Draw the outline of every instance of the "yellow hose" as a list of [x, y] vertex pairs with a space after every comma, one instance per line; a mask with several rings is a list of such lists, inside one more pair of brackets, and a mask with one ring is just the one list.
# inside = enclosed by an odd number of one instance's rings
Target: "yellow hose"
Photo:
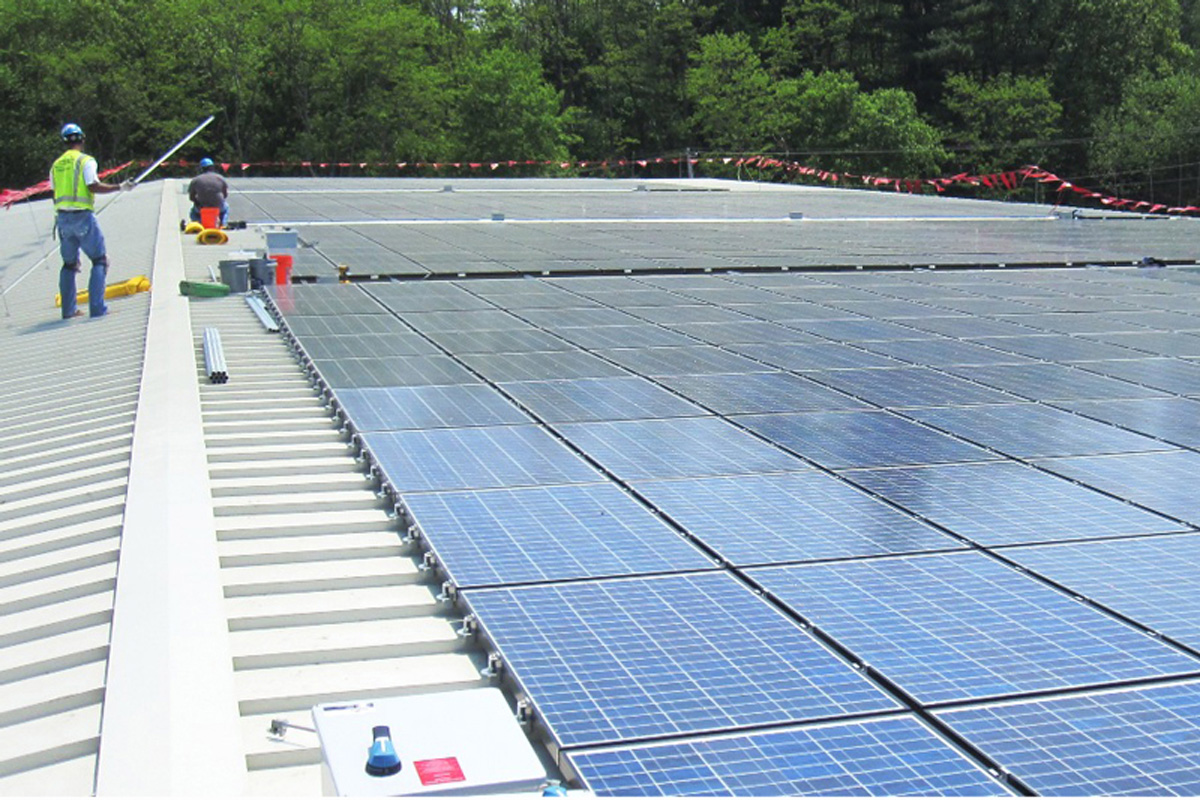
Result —
[[[147, 276], [137, 276], [128, 280], [108, 285], [105, 291], [105, 298], [110, 299], [132, 295], [137, 293], [150, 291], [151, 283]], [[89, 299], [89, 292], [85, 290], [77, 293], [77, 304], [87, 303]], [[62, 303], [61, 293], [55, 295], [55, 307], [61, 307]]]
[[197, 243], [204, 245], [222, 245], [228, 243], [228, 235], [223, 231], [215, 228], [202, 230], [197, 236]]
[[190, 235], [198, 234], [204, 230], [203, 226], [198, 222], [189, 222], [184, 229], [183, 233]]

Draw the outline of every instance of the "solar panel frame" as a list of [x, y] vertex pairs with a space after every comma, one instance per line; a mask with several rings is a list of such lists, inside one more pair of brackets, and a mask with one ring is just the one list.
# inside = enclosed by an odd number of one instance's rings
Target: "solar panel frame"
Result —
[[557, 485], [603, 482], [603, 476], [572, 451], [541, 428], [534, 425], [497, 426], [365, 433], [363, 438], [385, 478], [399, 493]]
[[575, 349], [563, 351], [496, 353], [463, 355], [460, 361], [495, 383], [565, 379], [616, 377], [629, 377], [630, 372], [593, 355]]
[[784, 372], [757, 372], [745, 374], [665, 376], [658, 379], [662, 384], [721, 415], [764, 414], [808, 411], [869, 409], [869, 405], [815, 382]]
[[1013, 793], [917, 718], [905, 714], [873, 720], [829, 723], [751, 733], [685, 739], [662, 743], [570, 751], [565, 758], [585, 788], [597, 796], [788, 796], [828, 795], [921, 796], [993, 796]]
[[1118, 684], [1133, 680], [1178, 676], [1196, 672], [1200, 662], [1142, 632], [978, 552], [916, 555], [746, 570], [755, 583], [925, 705], [991, 699], [1048, 691]]
[[829, 469], [842, 470], [874, 467], [986, 461], [996, 460], [1002, 457], [885, 411], [835, 411], [739, 416], [737, 422], [763, 437]]
[[382, 314], [363, 315], [317, 316], [291, 316], [284, 318], [289, 331], [298, 337], [317, 336], [349, 336], [379, 334], [412, 334], [411, 329], [394, 316]]
[[498, 353], [523, 353], [565, 351], [577, 350], [576, 346], [542, 330], [532, 329], [517, 329], [478, 331], [444, 331], [428, 332], [424, 335], [438, 346], [455, 355], [473, 355]]
[[808, 633], [724, 571], [691, 574], [463, 591], [463, 598], [523, 692], [533, 700], [537, 715], [559, 748], [573, 748], [662, 736], [700, 733], [896, 710], [899, 704], [834, 655]]
[[1196, 796], [1200, 791], [1200, 751], [1194, 744], [1200, 736], [1200, 682], [1188, 681], [1157, 686], [997, 704], [938, 712], [936, 716], [1041, 794], [1088, 796]]
[[943, 465], [901, 469], [866, 470], [853, 473], [853, 481], [929, 521], [985, 547], [1013, 544], [1028, 544], [1100, 537], [1175, 532], [1186, 528], [1180, 524], [1032, 468], [1009, 461], [983, 464]]
[[935, 408], [915, 409], [908, 412], [909, 416], [947, 432], [1016, 458], [1032, 458], [1156, 451], [1171, 449], [1171, 445], [1107, 424], [1090, 420], [1069, 412], [1033, 403], [968, 408]]
[[276, 308], [287, 318], [306, 316], [381, 315], [391, 313], [357, 286], [338, 284], [329, 285], [319, 284], [289, 284], [269, 287], [269, 293]]
[[481, 382], [475, 376], [451, 358], [440, 355], [424, 355], [420, 356], [388, 356], [348, 359], [313, 359], [313, 363], [327, 384], [334, 389], [349, 389], [375, 387], [435, 385], [461, 385]]
[[905, 409], [940, 406], [969, 406], [1011, 403], [1020, 399], [1014, 395], [924, 367], [912, 367], [833, 371], [828, 373], [815, 373], [811, 377], [829, 386], [885, 408]]
[[946, 372], [997, 388], [1031, 400], [1045, 401], [1099, 399], [1130, 399], [1167, 396], [1164, 392], [1060, 364], [1035, 362], [1028, 364], [948, 368]]
[[534, 421], [493, 388], [482, 384], [342, 389], [335, 392], [337, 401], [359, 431], [384, 431], [530, 424]]
[[810, 469], [809, 465], [757, 439], [724, 420], [714, 417], [557, 424], [555, 429], [606, 469], [626, 481], [794, 471]]
[[1106, 422], [1183, 447], [1195, 448], [1200, 447], [1200, 402], [1192, 399], [1168, 397], [1132, 400], [1055, 402], [1055, 405], [1085, 416]]
[[333, 335], [297, 335], [305, 352], [311, 359], [331, 360], [389, 356], [406, 356], [433, 355], [439, 353], [438, 349], [418, 334], [407, 332], [393, 332], [384, 334]]
[[1078, 364], [1083, 369], [1111, 377], [1134, 382], [1151, 388], [1186, 396], [1200, 396], [1200, 365], [1175, 358], [1152, 358], [1140, 357], [1136, 360]]
[[735, 567], [741, 567], [965, 548], [965, 544], [832, 476], [816, 471], [674, 480], [635, 481], [630, 485], [654, 506]]
[[1003, 556], [1038, 574], [1131, 620], [1200, 652], [1200, 601], [1195, 590], [1200, 578], [1200, 534], [1181, 534], [1026, 547], [1008, 548], [1002, 551]]
[[510, 382], [499, 384], [505, 391], [543, 420], [550, 423], [587, 422], [709, 416], [709, 411], [640, 377], [629, 376], [610, 378], [582, 378], [578, 379], [528, 382]]
[[1200, 454], [1187, 449], [1149, 453], [1038, 460], [1037, 465], [1058, 474], [1174, 518], [1183, 520], [1194, 526], [1200, 524], [1200, 498], [1193, 489], [1192, 477], [1200, 475]]
[[727, 350], [708, 345], [693, 345], [685, 347], [669, 347], [608, 349], [595, 351], [599, 355], [633, 372], [650, 377], [658, 377], [675, 375], [748, 373], [765, 371], [762, 365]]
[[513, 584], [550, 582], [717, 569], [715, 562], [613, 483], [592, 484], [407, 495], [403, 502], [409, 519], [413, 520], [451, 582], [460, 589]]
[[776, 368], [800, 372], [822, 372], [831, 370], [899, 367], [904, 366], [903, 362], [844, 344], [825, 343], [797, 345], [781, 344], [732, 344], [728, 349]]

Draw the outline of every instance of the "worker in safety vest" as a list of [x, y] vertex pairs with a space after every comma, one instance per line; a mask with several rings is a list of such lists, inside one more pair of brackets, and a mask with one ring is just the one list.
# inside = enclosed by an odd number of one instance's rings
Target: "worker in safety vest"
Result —
[[219, 224], [222, 228], [226, 225], [229, 208], [228, 203], [228, 186], [224, 178], [216, 172], [213, 159], [205, 157], [199, 163], [202, 172], [190, 181], [188, 190], [189, 196], [193, 204], [190, 213], [190, 220], [197, 222], [201, 221], [200, 208], [219, 208]]
[[49, 178], [53, 189], [57, 229], [63, 263], [59, 280], [63, 319], [83, 315], [77, 308], [76, 293], [76, 274], [81, 270], [79, 254], [81, 249], [93, 263], [88, 283], [90, 317], [100, 317], [107, 313], [105, 298], [107, 269], [108, 265], [105, 242], [94, 213], [94, 195], [132, 189], [134, 184], [131, 180], [118, 185], [99, 181], [96, 159], [83, 153], [84, 133], [78, 125], [70, 123], [62, 127], [61, 136], [69, 147], [52, 165]]

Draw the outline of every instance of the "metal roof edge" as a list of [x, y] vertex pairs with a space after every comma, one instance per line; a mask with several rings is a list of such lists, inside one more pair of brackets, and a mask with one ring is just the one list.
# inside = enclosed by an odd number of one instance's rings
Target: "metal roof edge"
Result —
[[122, 536], [96, 783], [97, 795], [192, 794], [235, 796], [245, 794], [247, 772], [243, 753], [226, 618], [224, 610], [188, 301], [173, 288], [184, 278], [183, 255], [177, 231], [176, 181], [163, 181], [152, 277], [157, 288], [152, 294]]

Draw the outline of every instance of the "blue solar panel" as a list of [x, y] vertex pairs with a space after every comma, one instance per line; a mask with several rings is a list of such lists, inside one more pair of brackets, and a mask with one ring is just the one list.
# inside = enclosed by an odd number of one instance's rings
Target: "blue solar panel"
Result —
[[708, 415], [707, 411], [640, 377], [623, 377], [530, 382], [505, 383], [500, 385], [521, 403], [547, 422], [575, 422], [664, 418]]
[[1081, 364], [1079, 366], [1092, 372], [1130, 381], [1153, 388], [1178, 394], [1191, 396], [1200, 395], [1200, 366], [1180, 359], [1168, 358], [1140, 358], [1132, 361], [1110, 361]]
[[729, 415], [870, 408], [866, 404], [809, 380], [783, 372], [760, 372], [748, 374], [724, 375], [700, 375], [665, 377], [660, 379], [662, 383], [720, 414]]
[[1190, 673], [1200, 668], [1200, 663], [1118, 621], [984, 555], [970, 552], [756, 569], [747, 573], [753, 580], [924, 704], [979, 699]]
[[555, 740], [563, 747], [595, 745], [645, 737], [710, 732], [776, 723], [797, 722], [894, 709], [897, 704], [790, 620], [725, 572], [465, 591], [463, 596]]
[[1162, 392], [1060, 364], [1031, 363], [1018, 365], [996, 365], [977, 367], [952, 367], [948, 372], [1034, 400], [1120, 399], [1165, 396]]
[[847, 722], [774, 730], [761, 733], [698, 738], [659, 744], [598, 749], [569, 753], [567, 758], [587, 788], [599, 796], [910, 796], [992, 796], [1012, 793], [914, 717], [904, 715], [863, 722]]
[[635, 349], [613, 349], [598, 351], [598, 354], [634, 372], [649, 376], [736, 373], [748, 373], [764, 371], [763, 365], [713, 346], [697, 345], [686, 347], [662, 347]]
[[606, 326], [591, 328], [577, 328], [561, 329], [559, 334], [562, 338], [582, 348], [590, 350], [618, 348], [642, 348], [688, 346], [697, 344], [694, 340], [682, 334], [652, 325], [642, 324], [638, 325]]
[[817, 413], [769, 415], [740, 417], [739, 422], [780, 445], [831, 469], [994, 460], [999, 456], [886, 412], [830, 412]]
[[1185, 447], [1200, 447], [1200, 403], [1194, 400], [1182, 398], [1153, 398], [1141, 400], [1061, 402], [1057, 405], [1087, 416], [1117, 425]]
[[403, 502], [451, 579], [460, 588], [518, 583], [526, 583], [711, 569], [715, 563], [614, 484], [411, 495]]
[[1092, 693], [1034, 701], [1007, 703], [938, 713], [939, 717], [1040, 794], [1066, 796], [1200, 796], [1200, 682], [1187, 682], [1156, 687]]
[[1200, 477], [1200, 454], [1192, 451], [1170, 451], [1166, 452], [1099, 457], [1053, 459], [1038, 463], [1050, 470], [1166, 515], [1180, 519], [1194, 525], [1200, 525], [1200, 495], [1195, 488]]
[[907, 367], [898, 369], [841, 370], [812, 376], [821, 382], [881, 406], [892, 408], [911, 408], [927, 406], [966, 406], [991, 403], [1010, 403], [1018, 399], [1011, 395], [943, 373], [920, 367]]
[[490, 386], [468, 385], [339, 389], [335, 395], [359, 431], [377, 431], [518, 424], [530, 424], [532, 420]]
[[636, 324], [639, 320], [631, 315], [609, 308], [598, 308], [546, 309], [521, 310], [520, 316], [536, 326], [551, 328], [587, 328], [607, 326], [618, 326]]
[[787, 322], [787, 326], [824, 337], [847, 342], [930, 338], [931, 335], [921, 330], [892, 322], [873, 319], [855, 319], [851, 320], [835, 320], [804, 322]]
[[1163, 634], [1200, 650], [1200, 554], [1200, 534], [1160, 536], [1008, 549], [1003, 552], [1005, 556], [1071, 590]]
[[813, 472], [635, 483], [633, 487], [659, 509], [735, 566], [760, 565], [961, 548], [960, 542], [825, 473]]
[[555, 351], [574, 350], [575, 347], [544, 331], [519, 329], [515, 330], [472, 331], [442, 331], [429, 333], [428, 338], [454, 355], [486, 353], [528, 353], [544, 351]]
[[442, 355], [424, 355], [420, 356], [381, 356], [375, 357], [330, 359], [313, 359], [314, 364], [328, 385], [336, 389], [398, 386], [447, 385], [479, 383], [477, 378], [453, 359]]
[[712, 344], [753, 343], [815, 342], [821, 341], [810, 335], [784, 326], [762, 321], [748, 321], [678, 324], [668, 323], [669, 328]]
[[287, 318], [306, 316], [326, 316], [388, 314], [388, 310], [366, 294], [359, 287], [346, 285], [292, 285], [270, 286], [271, 298], [279, 311]]
[[1060, 362], [1100, 361], [1106, 359], [1127, 359], [1143, 357], [1137, 351], [1088, 339], [1058, 334], [1039, 334], [1027, 336], [978, 338], [973, 340], [978, 344], [1039, 359]]
[[628, 376], [628, 372], [597, 357], [578, 350], [562, 352], [517, 352], [502, 354], [487, 354], [467, 355], [462, 357], [462, 362], [494, 382], [531, 381], [596, 377], [615, 377]]
[[1010, 463], [926, 467], [917, 469], [864, 471], [854, 474], [853, 480], [918, 515], [985, 546], [1044, 542], [1175, 531], [1183, 526], [1028, 467]]
[[895, 360], [847, 345], [830, 343], [826, 344], [744, 344], [732, 345], [729, 349], [777, 367], [797, 371], [814, 371], [846, 369], [895, 367], [902, 365]]
[[538, 426], [519, 426], [441, 429], [437, 430], [366, 433], [364, 440], [393, 486], [400, 492], [494, 488], [598, 482], [604, 479], [582, 459]]
[[404, 323], [392, 316], [383, 314], [336, 315], [334, 316], [291, 316], [287, 318], [288, 329], [298, 337], [313, 336], [351, 336], [377, 334], [393, 334], [397, 333], [409, 336], [415, 335]]
[[1169, 445], [1113, 426], [1087, 419], [1071, 413], [1038, 404], [1027, 403], [1015, 405], [997, 405], [978, 408], [945, 408], [910, 410], [910, 416], [953, 434], [1016, 457], [1043, 457], [1138, 452], [1168, 449]]
[[897, 340], [863, 343], [865, 349], [914, 364], [929, 366], [964, 366], [994, 364], [1024, 363], [1030, 361], [1026, 357], [1005, 352], [973, 343], [954, 339], [939, 338], [918, 340]]
[[682, 419], [570, 424], [557, 425], [556, 429], [595, 460], [624, 480], [694, 477], [788, 471], [809, 469], [808, 465], [759, 440], [721, 419], [708, 417]]
[[[381, 334], [336, 335], [317, 335], [295, 334], [301, 338], [304, 350], [312, 359], [333, 359], [360, 358], [366, 356], [405, 356], [435, 354], [439, 352], [436, 347], [417, 334], [409, 332], [393, 332]], [[319, 320], [328, 319], [323, 317], [313, 317]]]

